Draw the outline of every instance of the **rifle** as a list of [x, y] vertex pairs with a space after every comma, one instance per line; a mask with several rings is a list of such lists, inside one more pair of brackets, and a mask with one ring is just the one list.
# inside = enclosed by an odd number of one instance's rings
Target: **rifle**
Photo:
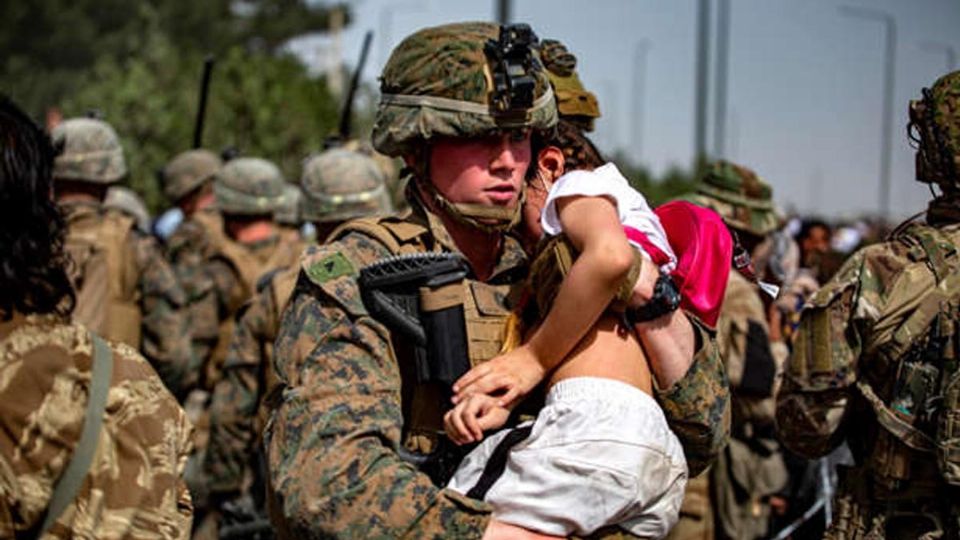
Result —
[[193, 141], [193, 148], [201, 148], [206, 106], [210, 80], [215, 60], [212, 55], [208, 55], [204, 61], [198, 104]]
[[418, 383], [438, 383], [448, 398], [452, 391], [452, 384], [470, 368], [464, 317], [462, 283], [469, 269], [462, 256], [452, 253], [417, 253], [391, 257], [362, 268], [358, 281], [363, 302], [371, 316], [386, 325], [391, 332], [396, 332], [413, 342]]
[[353, 104], [356, 92], [359, 86], [362, 71], [366, 63], [373, 36], [373, 31], [367, 31], [364, 38], [358, 63], [353, 73], [348, 91], [345, 97], [339, 123], [337, 135], [331, 138], [326, 142], [329, 147], [336, 146], [350, 140], [351, 135], [352, 113]]

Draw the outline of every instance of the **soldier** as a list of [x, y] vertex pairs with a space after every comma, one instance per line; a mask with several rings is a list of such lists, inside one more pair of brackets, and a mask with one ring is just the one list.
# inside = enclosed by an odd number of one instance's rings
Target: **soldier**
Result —
[[[730, 271], [717, 328], [717, 343], [730, 381], [733, 417], [730, 444], [720, 455], [709, 477], [714, 509], [715, 537], [720, 538], [743, 539], [760, 538], [766, 536], [772, 508], [771, 499], [786, 485], [787, 473], [774, 432], [774, 401], [787, 350], [783, 343], [771, 341], [766, 308], [759, 287], [740, 272]], [[752, 257], [767, 247], [768, 237], [778, 228], [779, 220], [771, 199], [771, 189], [751, 169], [721, 161], [710, 165], [691, 201], [714, 210], [721, 216], [742, 250]], [[694, 498], [697, 504], [687, 503], [688, 508], [707, 509], [704, 478], [688, 487], [688, 496]], [[699, 521], [693, 516], [679, 527], [706, 529], [709, 517], [705, 513]], [[697, 537], [691, 531], [682, 537]]]
[[69, 261], [64, 251], [65, 223], [50, 197], [54, 150], [49, 139], [9, 100], [0, 97], [0, 249], [4, 259], [0, 279], [0, 414], [0, 538], [188, 538], [192, 513], [190, 500], [182, 476], [191, 430], [184, 414], [148, 362], [132, 348], [122, 343], [108, 343], [69, 318], [75, 298], [66, 270]]
[[960, 533], [960, 438], [960, 372], [957, 367], [958, 305], [960, 301], [960, 267], [956, 256], [960, 238], [960, 73], [954, 71], [923, 90], [921, 99], [910, 102], [908, 132], [917, 145], [916, 180], [939, 186], [942, 192], [928, 205], [926, 223], [912, 222], [899, 227], [887, 241], [857, 251], [833, 278], [810, 299], [803, 312], [777, 406], [778, 433], [789, 448], [808, 457], [823, 456], [846, 440], [854, 454], [855, 466], [841, 470], [833, 521], [825, 538], [957, 538]]
[[117, 210], [105, 208], [103, 202], [108, 187], [122, 180], [128, 174], [122, 149], [114, 129], [102, 120], [78, 118], [62, 122], [53, 132], [54, 142], [64, 149], [55, 159], [53, 173], [57, 200], [64, 212], [67, 224], [66, 248], [74, 262], [71, 278], [77, 291], [77, 304], [74, 319], [108, 339], [125, 343], [142, 351], [175, 395], [183, 395], [192, 360], [184, 293], [155, 240], [137, 231], [134, 219]]
[[215, 205], [213, 190], [213, 179], [222, 166], [220, 157], [206, 149], [195, 149], [178, 154], [160, 172], [165, 195], [183, 211], [183, 220], [166, 242], [166, 257], [173, 267], [186, 295], [190, 324], [191, 341], [196, 363], [191, 370], [187, 386], [192, 389], [198, 386], [202, 364], [210, 357], [219, 337], [219, 315], [213, 279], [206, 271], [205, 265], [216, 253], [224, 237], [222, 218]]
[[[466, 22], [425, 29], [408, 37], [395, 49], [381, 76], [381, 98], [373, 135], [374, 145], [384, 154], [403, 158], [411, 173], [406, 196], [412, 208], [396, 216], [349, 222], [331, 236], [332, 243], [307, 249], [302, 259], [297, 285], [285, 311], [276, 345], [275, 365], [283, 390], [264, 433], [275, 525], [287, 536], [480, 537], [524, 532], [491, 520], [489, 505], [440, 488], [415, 463], [431, 468], [446, 459], [441, 417], [448, 404], [439, 387], [416, 381], [412, 344], [371, 317], [363, 303], [356, 279], [360, 268], [393, 255], [432, 252], [461, 253], [470, 264], [470, 274], [450, 290], [463, 308], [471, 363], [493, 358], [501, 348], [509, 295], [518, 290], [526, 272], [526, 257], [517, 239], [506, 232], [519, 221], [521, 185], [531, 160], [530, 131], [551, 129], [557, 120], [552, 90], [531, 48], [536, 42], [528, 27]], [[721, 367], [702, 335], [699, 359], [673, 384], [666, 385], [657, 393], [674, 430], [695, 456], [711, 456], [723, 443], [725, 426], [719, 420], [726, 406]]]
[[235, 325], [235, 315], [242, 305], [254, 295], [258, 278], [267, 270], [292, 264], [298, 254], [295, 247], [282, 243], [272, 215], [283, 202], [285, 182], [279, 170], [273, 163], [259, 158], [243, 157], [230, 160], [215, 173], [213, 186], [216, 208], [222, 213], [224, 237], [217, 242], [211, 255], [202, 265], [202, 272], [213, 282], [214, 320], [218, 325], [216, 343], [205, 360], [200, 376], [200, 388], [191, 394], [187, 405], [188, 413], [197, 427], [196, 450], [188, 466], [187, 477], [198, 511], [197, 523], [206, 528], [213, 520], [203, 515], [208, 507], [209, 486], [202, 469], [208, 438], [210, 397], [220, 375]]
[[[240, 310], [223, 371], [223, 379], [216, 385], [210, 409], [210, 441], [204, 464], [206, 476], [210, 483], [211, 497], [215, 506], [247, 493], [246, 503], [251, 502], [258, 511], [263, 508], [264, 486], [258, 449], [266, 414], [262, 402], [276, 384], [272, 364], [274, 343], [280, 323], [282, 311], [294, 289], [300, 266], [296, 263], [269, 272], [261, 278], [256, 295]], [[348, 219], [390, 213], [390, 201], [382, 171], [373, 159], [361, 153], [334, 148], [311, 158], [305, 164], [301, 179], [300, 216], [315, 225], [324, 236]]]

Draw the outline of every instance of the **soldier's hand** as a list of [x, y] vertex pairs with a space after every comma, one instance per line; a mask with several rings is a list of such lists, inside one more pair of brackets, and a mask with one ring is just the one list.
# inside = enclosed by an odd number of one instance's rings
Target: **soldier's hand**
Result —
[[498, 404], [498, 399], [484, 394], [473, 394], [462, 400], [444, 416], [444, 427], [448, 436], [454, 443], [461, 445], [482, 440], [484, 431], [501, 427], [507, 420], [510, 414], [510, 410]]
[[523, 345], [507, 353], [475, 366], [453, 384], [454, 395], [452, 401], [457, 404], [466, 396], [473, 394], [484, 394], [498, 397], [499, 405], [505, 407], [511, 407], [541, 382], [546, 373], [545, 368], [528, 347]]

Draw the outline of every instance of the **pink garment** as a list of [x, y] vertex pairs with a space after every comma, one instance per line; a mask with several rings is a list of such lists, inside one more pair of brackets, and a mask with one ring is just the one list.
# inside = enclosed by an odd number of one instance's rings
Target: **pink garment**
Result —
[[721, 217], [713, 211], [686, 201], [675, 201], [660, 206], [654, 210], [665, 230], [670, 244], [678, 260], [676, 270], [671, 274], [679, 288], [682, 298], [681, 306], [694, 314], [710, 327], [715, 327], [723, 300], [731, 267], [733, 240]]

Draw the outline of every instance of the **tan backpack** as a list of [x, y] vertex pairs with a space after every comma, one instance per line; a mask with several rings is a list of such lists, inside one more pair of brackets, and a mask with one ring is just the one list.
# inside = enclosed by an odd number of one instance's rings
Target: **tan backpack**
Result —
[[77, 293], [77, 301], [73, 315], [75, 320], [108, 340], [125, 343], [135, 348], [140, 348], [142, 312], [139, 305], [138, 272], [130, 247], [132, 231], [135, 225], [134, 219], [116, 212], [107, 212], [99, 215], [99, 219], [82, 220], [71, 224], [68, 231], [65, 246], [74, 263], [71, 273], [71, 280]]

